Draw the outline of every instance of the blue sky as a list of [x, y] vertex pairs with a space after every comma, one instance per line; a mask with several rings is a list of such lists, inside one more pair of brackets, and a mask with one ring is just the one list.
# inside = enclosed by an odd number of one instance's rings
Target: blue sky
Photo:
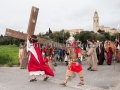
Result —
[[117, 28], [118, 23], [120, 23], [120, 1], [118, 0], [0, 0], [0, 34], [3, 34], [4, 36], [6, 28], [11, 28], [11, 29], [23, 31], [25, 34], [27, 31], [27, 29], [30, 15], [31, 7], [34, 6], [39, 8], [39, 12], [36, 26], [35, 33], [36, 34], [41, 33], [39, 32], [44, 32], [48, 31], [49, 27], [50, 27], [52, 31], [55, 31], [63, 29], [76, 29], [80, 28], [86, 30], [93, 30], [93, 17], [95, 10], [98, 12], [99, 18], [99, 24], [108, 27]]

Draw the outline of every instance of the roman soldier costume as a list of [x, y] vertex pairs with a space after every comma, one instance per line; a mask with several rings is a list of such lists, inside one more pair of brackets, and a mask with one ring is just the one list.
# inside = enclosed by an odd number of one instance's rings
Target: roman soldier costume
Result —
[[70, 36], [72, 37], [69, 37], [68, 41], [67, 39], [67, 44], [69, 44], [65, 46], [70, 46], [66, 48], [69, 48], [66, 50], [69, 50], [69, 61], [68, 68], [66, 74], [65, 81], [60, 84], [62, 85], [66, 85], [68, 81], [69, 78], [73, 76], [72, 75], [76, 74], [74, 73], [78, 73], [78, 74], [80, 78], [80, 83], [79, 81], [78, 86], [84, 85], [84, 82], [82, 70], [81, 59], [80, 61], [81, 57], [80, 58], [81, 54], [81, 50], [78, 46], [78, 44], [75, 40], [74, 37]]

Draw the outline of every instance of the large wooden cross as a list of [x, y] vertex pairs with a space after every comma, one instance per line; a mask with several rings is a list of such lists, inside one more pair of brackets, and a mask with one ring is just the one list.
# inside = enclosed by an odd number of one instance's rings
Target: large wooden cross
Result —
[[21, 39], [26, 40], [27, 34], [32, 35], [34, 34], [36, 24], [37, 20], [38, 12], [39, 12], [39, 8], [37, 8], [33, 6], [31, 10], [31, 12], [28, 26], [27, 33], [24, 33], [17, 31], [7, 28], [6, 29], [5, 35], [8, 36], [9, 36]]
[[[30, 34], [28, 35], [33, 35], [34, 33], [37, 20], [37, 19], [39, 8], [37, 8], [33, 6], [31, 10], [31, 12], [28, 26], [27, 33], [23, 33], [12, 29], [6, 28], [6, 30], [5, 35], [8, 36], [14, 37], [20, 39], [26, 40], [27, 35]], [[62, 44], [48, 40], [41, 38], [39, 38], [38, 41], [39, 43], [44, 44], [42, 43], [46, 44], [50, 44], [54, 47], [56, 47], [58, 48], [64, 45]]]

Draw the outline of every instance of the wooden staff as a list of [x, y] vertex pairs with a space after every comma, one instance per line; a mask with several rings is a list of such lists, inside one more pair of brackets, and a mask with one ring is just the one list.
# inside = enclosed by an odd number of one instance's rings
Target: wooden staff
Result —
[[116, 52], [115, 50], [114, 62], [114, 71], [115, 69], [116, 62], [115, 61]]
[[114, 59], [113, 57], [114, 63], [114, 70], [115, 70], [116, 58], [115, 60], [116, 54], [116, 47], [111, 41], [111, 44], [112, 50], [114, 54]]
[[[117, 47], [116, 45], [115, 52], [114, 63], [114, 69], [115, 71], [115, 66], [116, 62], [115, 61], [115, 57], [117, 57], [117, 53], [118, 53], [116, 49], [117, 49]], [[116, 43], [119, 42], [119, 31], [118, 33], [118, 38], [116, 35]]]

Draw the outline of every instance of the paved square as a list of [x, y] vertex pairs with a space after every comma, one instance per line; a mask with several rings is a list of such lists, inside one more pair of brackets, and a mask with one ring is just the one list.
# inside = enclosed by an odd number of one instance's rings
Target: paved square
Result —
[[98, 66], [98, 71], [87, 71], [88, 65], [86, 61], [83, 61], [83, 70], [85, 82], [85, 85], [83, 86], [77, 86], [77, 83], [79, 83], [79, 77], [77, 76], [72, 80], [68, 82], [66, 87], [59, 84], [59, 83], [63, 81], [65, 77], [65, 73], [67, 68], [67, 66], [61, 65], [59, 65], [56, 67], [55, 76], [54, 78], [52, 77], [49, 78], [47, 82], [43, 81], [43, 76], [37, 76], [37, 81], [35, 82], [29, 82], [29, 81], [31, 78], [28, 73], [27, 69], [21, 69], [18, 67], [0, 67], [0, 90], [116, 90], [112, 88], [115, 88], [120, 82], [120, 63], [116, 63], [116, 67], [114, 71], [114, 65], [109, 66], [105, 64], [100, 66]]

